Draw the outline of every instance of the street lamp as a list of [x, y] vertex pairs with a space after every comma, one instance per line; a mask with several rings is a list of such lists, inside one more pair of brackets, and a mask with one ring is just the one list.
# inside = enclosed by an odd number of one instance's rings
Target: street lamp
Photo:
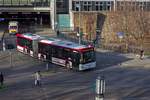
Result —
[[105, 80], [103, 75], [102, 77], [98, 76], [96, 80], [96, 100], [103, 100], [105, 91]]
[[57, 12], [56, 8], [57, 4], [56, 0], [54, 0], [54, 29], [56, 33], [57, 29], [57, 23], [58, 25], [57, 20]]
[[80, 16], [81, 10], [81, 1], [79, 0], [79, 44], [81, 44], [81, 21], [80, 23], [81, 19], [81, 14]]

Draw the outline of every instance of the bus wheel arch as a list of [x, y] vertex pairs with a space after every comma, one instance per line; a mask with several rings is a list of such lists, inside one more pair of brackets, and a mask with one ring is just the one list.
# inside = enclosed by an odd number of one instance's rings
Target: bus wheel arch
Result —
[[70, 61], [66, 63], [67, 70], [68, 69], [72, 69], [72, 61], [71, 63]]

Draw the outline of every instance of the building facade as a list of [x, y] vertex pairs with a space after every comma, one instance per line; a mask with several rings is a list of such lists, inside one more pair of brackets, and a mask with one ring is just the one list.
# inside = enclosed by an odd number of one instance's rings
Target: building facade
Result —
[[[96, 40], [99, 35], [104, 44], [110, 45], [110, 47], [114, 47], [110, 44], [116, 44], [114, 45], [118, 48], [126, 49], [130, 47], [135, 47], [139, 48], [139, 41], [135, 40], [135, 38], [134, 37], [130, 36], [130, 38], [127, 44], [127, 41], [124, 37], [123, 40], [120, 40], [116, 34], [120, 31], [126, 33], [128, 32], [124, 30], [123, 31], [122, 26], [119, 30], [118, 27], [122, 25], [125, 28], [123, 25], [124, 23], [126, 27], [127, 18], [126, 20], [124, 17], [128, 18], [127, 17], [127, 16], [131, 18], [132, 17], [128, 14], [132, 14], [128, 12], [134, 12], [134, 14], [136, 13], [135, 17], [141, 15], [139, 14], [144, 12], [146, 19], [150, 19], [150, 0], [70, 0], [69, 5], [70, 22], [70, 26], [74, 28], [74, 29], [78, 29], [77, 32], [79, 32], [83, 33], [85, 37], [82, 37], [85, 39], [91, 41]], [[146, 35], [146, 39], [143, 39], [143, 47], [144, 47], [148, 50], [146, 51], [150, 50], [150, 44], [149, 37], [150, 36]], [[116, 17], [114, 12], [119, 15], [120, 14], [122, 14], [122, 19], [120, 19], [120, 25], [115, 23], [119, 23], [119, 18], [117, 15]], [[139, 29], [138, 33], [140, 30], [139, 25], [135, 24], [138, 25], [132, 29], [137, 28]], [[124, 44], [122, 46], [124, 47], [120, 47], [120, 43]], [[133, 26], [131, 25], [133, 24], [130, 18], [131, 24], [129, 25]], [[150, 34], [147, 32], [143, 34]], [[137, 30], [134, 30], [136, 34]], [[140, 37], [137, 36], [139, 40]], [[118, 18], [117, 20], [116, 18], [117, 16]], [[147, 20], [147, 24], [149, 21]], [[130, 28], [132, 28], [131, 27], [127, 27]], [[134, 18], [133, 19], [135, 22]]]
[[41, 25], [46, 24], [50, 25], [50, 27], [54, 28], [54, 23], [56, 23], [57, 16], [55, 15], [60, 14], [65, 14], [69, 12], [68, 8], [69, 6], [68, 0], [0, 0], [0, 18], [3, 19], [1, 18], [5, 19], [6, 22], [13, 20], [16, 20], [22, 22], [32, 22]]
[[50, 25], [54, 30], [54, 28], [63, 27], [74, 27], [73, 17], [73, 13], [76, 12], [95, 12], [114, 11], [120, 9], [120, 11], [125, 4], [125, 2], [128, 4], [133, 4], [138, 6], [142, 9], [145, 10], [150, 11], [150, 1], [148, 0], [0, 0], [0, 16], [1, 18], [5, 18], [7, 21], [14, 20], [18, 20], [22, 21], [25, 20], [25, 22], [31, 22], [36, 23], [42, 25], [42, 24], [46, 24]]
[[70, 0], [69, 5], [69, 11], [71, 18], [71, 27], [75, 26], [74, 25], [73, 20], [73, 13], [78, 12], [102, 12], [111, 11], [122, 10], [124, 6], [131, 5], [135, 7], [136, 10], [136, 7], [140, 8], [141, 10], [150, 11], [150, 0]]

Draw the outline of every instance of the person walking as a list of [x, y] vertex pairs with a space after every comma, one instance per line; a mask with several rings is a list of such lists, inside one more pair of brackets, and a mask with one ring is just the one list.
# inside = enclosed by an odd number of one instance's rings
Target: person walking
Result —
[[140, 53], [140, 59], [143, 60], [144, 56], [144, 50], [141, 50]]
[[40, 86], [41, 84], [41, 75], [40, 71], [37, 71], [35, 74], [35, 84], [36, 86]]
[[4, 81], [4, 77], [2, 71], [0, 74], [0, 81], [1, 87], [3, 85]]

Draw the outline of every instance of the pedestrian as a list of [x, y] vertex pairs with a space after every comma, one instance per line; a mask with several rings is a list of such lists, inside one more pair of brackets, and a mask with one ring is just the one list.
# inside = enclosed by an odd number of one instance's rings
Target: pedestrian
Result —
[[59, 30], [57, 30], [57, 36], [61, 35], [60, 34]]
[[35, 74], [35, 84], [36, 86], [40, 86], [41, 84], [41, 75], [40, 71], [37, 71]]
[[1, 87], [3, 85], [4, 81], [4, 77], [2, 71], [0, 74], [0, 81]]
[[141, 50], [140, 53], [140, 59], [143, 60], [144, 54], [144, 50]]

